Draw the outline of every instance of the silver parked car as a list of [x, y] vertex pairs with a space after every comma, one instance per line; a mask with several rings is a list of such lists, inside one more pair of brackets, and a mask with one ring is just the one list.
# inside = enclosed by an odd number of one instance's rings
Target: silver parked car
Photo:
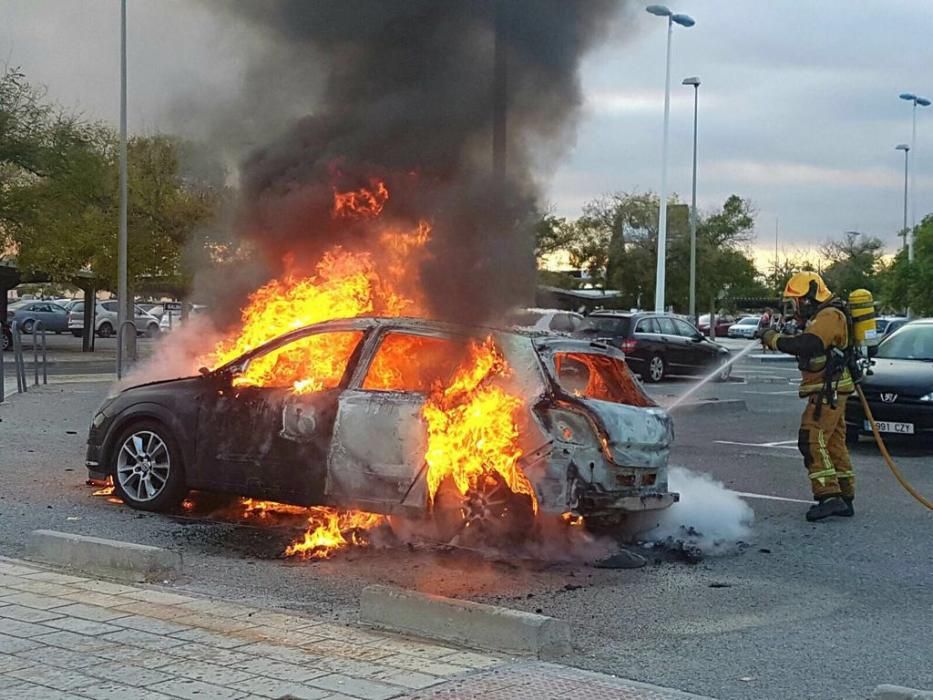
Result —
[[12, 324], [15, 320], [24, 333], [32, 333], [37, 321], [41, 323], [41, 327], [50, 332], [61, 333], [68, 330], [68, 314], [65, 308], [53, 302], [43, 301], [22, 301], [9, 305], [6, 319]]
[[[97, 302], [95, 317], [95, 331], [98, 336], [104, 338], [111, 337], [116, 333], [118, 325], [118, 302], [114, 300]], [[159, 320], [136, 305], [135, 310], [135, 316], [133, 320], [137, 334], [153, 337], [159, 334]], [[67, 328], [74, 336], [78, 337], [82, 335], [84, 326], [84, 302], [76, 302], [69, 311]]]

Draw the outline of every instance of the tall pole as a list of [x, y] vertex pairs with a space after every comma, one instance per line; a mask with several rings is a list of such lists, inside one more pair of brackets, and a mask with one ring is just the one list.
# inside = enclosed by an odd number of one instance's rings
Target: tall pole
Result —
[[904, 247], [908, 247], [907, 237], [908, 237], [907, 217], [908, 203], [908, 183], [909, 161], [909, 147], [904, 149], [905, 155], [904, 180], [904, 192], [903, 215], [903, 224], [902, 235], [904, 240], [903, 243]]
[[697, 218], [696, 192], [697, 184], [697, 131], [698, 109], [698, 94], [699, 80], [694, 85], [694, 109], [693, 142], [692, 194], [691, 201], [690, 236], [690, 279], [689, 302], [689, 314], [695, 324], [697, 320], [696, 305], [696, 272]]
[[505, 182], [507, 143], [506, 135], [507, 127], [507, 67], [505, 41], [505, 0], [495, 0], [494, 7], [493, 96], [493, 167], [494, 177], [500, 187]]
[[666, 70], [664, 104], [664, 113], [662, 151], [662, 173], [660, 193], [658, 243], [655, 300], [655, 312], [661, 312], [665, 310], [667, 215], [667, 177], [668, 135], [670, 99], [671, 46], [673, 25], [672, 18], [668, 16], [668, 27], [666, 57]]
[[[128, 311], [131, 307], [131, 301], [128, 297], [127, 270], [127, 83], [126, 18], [126, 0], [121, 0], [121, 94], [120, 98], [119, 195], [118, 272], [118, 327], [122, 328], [122, 323], [129, 318]], [[125, 352], [127, 348], [120, 349]]]
[[[910, 195], [911, 217], [911, 231], [908, 237], [908, 259], [909, 263], [913, 263], [914, 259], [914, 238], [913, 231], [916, 227], [916, 204], [915, 173], [916, 167], [910, 173]], [[912, 116], [912, 138], [910, 147], [914, 152], [916, 157], [916, 132], [917, 126], [916, 122], [917, 106], [917, 99], [913, 99]]]

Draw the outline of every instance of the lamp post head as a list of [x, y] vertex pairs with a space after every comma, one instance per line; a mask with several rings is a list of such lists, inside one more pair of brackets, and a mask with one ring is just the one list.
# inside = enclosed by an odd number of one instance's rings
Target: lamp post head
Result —
[[683, 78], [682, 85], [692, 86], [698, 88], [701, 83], [700, 78], [696, 76], [691, 77]]
[[906, 152], [910, 151], [910, 146], [907, 144], [899, 144], [896, 146], [896, 150], [902, 150]]
[[663, 5], [650, 5], [645, 8], [648, 13], [658, 16], [666, 17], [670, 17], [674, 14], [670, 9]]
[[915, 100], [916, 104], [917, 104], [924, 107], [929, 106], [930, 106], [931, 102], [929, 99], [922, 97], [917, 97]]
[[676, 23], [687, 28], [691, 27], [695, 25], [695, 20], [691, 17], [685, 14], [675, 14], [671, 16], [671, 20]]
[[898, 98], [909, 101], [914, 101], [917, 99], [915, 95], [914, 94], [905, 92], [900, 94]]

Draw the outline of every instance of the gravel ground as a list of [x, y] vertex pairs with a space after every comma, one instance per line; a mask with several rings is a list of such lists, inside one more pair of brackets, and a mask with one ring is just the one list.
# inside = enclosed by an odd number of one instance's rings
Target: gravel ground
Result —
[[[0, 553], [20, 557], [28, 530], [50, 528], [170, 547], [184, 552], [186, 572], [179, 588], [265, 605], [305, 610], [333, 618], [354, 619], [360, 588], [375, 581], [551, 614], [574, 622], [576, 653], [567, 663], [702, 694], [731, 699], [868, 697], [876, 683], [893, 682], [916, 687], [932, 687], [933, 559], [929, 515], [900, 490], [870, 446], [864, 443], [855, 453], [860, 493], [857, 518], [815, 525], [803, 521], [804, 503], [752, 499], [756, 521], [751, 535], [731, 553], [691, 565], [658, 553], [645, 569], [625, 571], [597, 569], [582, 563], [552, 564], [523, 559], [489, 560], [475, 554], [402, 547], [349, 552], [327, 561], [293, 562], [279, 557], [294, 531], [287, 528], [253, 527], [197, 517], [172, 517], [135, 512], [96, 496], [84, 485], [83, 446], [88, 421], [107, 384], [53, 385], [0, 405]], [[721, 398], [745, 398], [753, 411], [725, 416], [688, 415], [676, 420], [677, 440], [674, 462], [711, 473], [737, 491], [804, 500], [809, 498], [799, 456], [793, 449], [760, 446], [766, 442], [794, 440], [800, 405], [784, 386], [732, 383], [703, 390]], [[895, 449], [900, 466], [922, 492], [933, 493], [930, 452], [902, 446]], [[676, 394], [690, 384], [664, 384], [654, 391]], [[715, 440], [749, 443], [728, 446]]]

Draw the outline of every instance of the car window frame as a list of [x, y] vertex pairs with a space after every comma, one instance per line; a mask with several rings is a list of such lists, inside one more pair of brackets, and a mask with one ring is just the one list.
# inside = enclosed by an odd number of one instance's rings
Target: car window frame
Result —
[[[672, 336], [681, 337], [676, 330], [676, 325], [673, 318], [668, 316], [654, 316], [655, 319], [658, 325], [659, 330], [659, 334], [666, 336]], [[673, 329], [672, 331], [665, 330], [664, 326], [664, 322], [669, 323]]]
[[395, 395], [419, 397], [427, 397], [429, 392], [397, 389], [377, 389], [364, 387], [365, 380], [386, 337], [393, 334], [412, 335], [421, 337], [438, 338], [449, 340], [460, 338], [466, 343], [475, 338], [469, 334], [429, 329], [413, 329], [398, 327], [388, 327], [380, 330], [371, 341], [371, 348], [360, 360], [346, 388], [366, 393], [385, 395]]
[[[660, 335], [660, 327], [655, 316], [648, 316], [642, 318], [637, 321], [633, 333], [637, 333], [645, 335]], [[644, 324], [649, 324], [649, 330], [641, 330], [640, 328]]]
[[678, 333], [679, 337], [694, 338], [701, 334], [699, 332], [694, 326], [684, 319], [672, 318], [671, 320], [673, 321], [676, 328], [680, 329], [681, 324], [689, 334], [685, 335], [682, 333]]
[[[245, 373], [250, 363], [258, 358], [281, 349], [292, 343], [299, 342], [314, 335], [321, 335], [325, 333], [360, 333], [360, 338], [347, 360], [347, 364], [336, 386], [321, 389], [310, 393], [314, 394], [329, 391], [343, 391], [349, 386], [350, 376], [355, 373], [361, 351], [366, 343], [370, 330], [363, 328], [340, 328], [323, 328], [307, 333], [291, 336], [285, 335], [267, 342], [258, 348], [216, 369], [212, 374], [223, 374], [228, 376], [231, 384], [234, 378]], [[292, 386], [270, 386], [242, 385], [240, 389], [279, 391], [290, 390]], [[287, 341], [275, 343], [287, 337]]]

